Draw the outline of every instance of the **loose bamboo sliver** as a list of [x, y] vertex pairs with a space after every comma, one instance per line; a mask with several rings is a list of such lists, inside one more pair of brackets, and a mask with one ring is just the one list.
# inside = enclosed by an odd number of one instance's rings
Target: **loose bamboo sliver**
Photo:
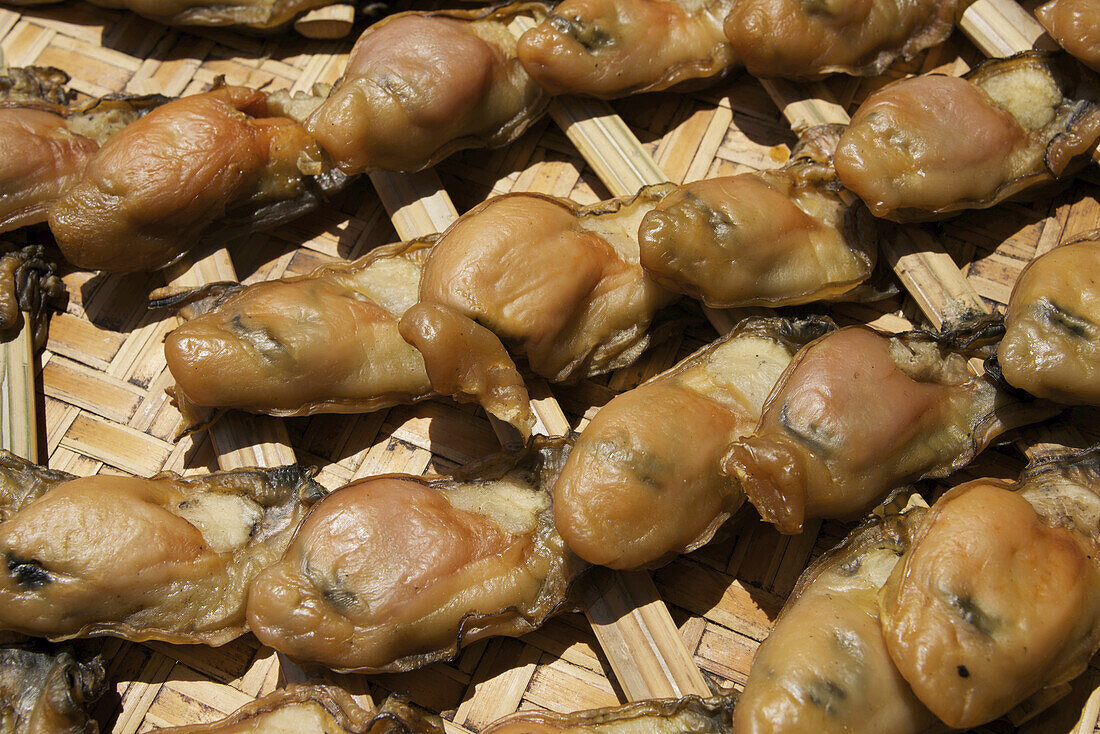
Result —
[[1014, 0], [977, 0], [960, 16], [959, 27], [963, 32], [987, 57], [1004, 57], [1034, 48], [1054, 50], [1057, 46], [1036, 19]]
[[307, 38], [319, 40], [343, 38], [349, 34], [354, 24], [355, 16], [355, 6], [347, 4], [337, 4], [315, 9], [304, 14], [294, 22], [294, 27], [297, 32]]
[[34, 359], [31, 331], [25, 317], [23, 323], [16, 334], [9, 340], [0, 342], [0, 429], [0, 447], [30, 461], [38, 462], [38, 421], [34, 382]]

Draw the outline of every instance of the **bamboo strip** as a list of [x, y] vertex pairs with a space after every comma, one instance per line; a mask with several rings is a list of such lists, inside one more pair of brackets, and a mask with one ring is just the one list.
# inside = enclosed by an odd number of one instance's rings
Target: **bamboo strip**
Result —
[[617, 678], [628, 698], [635, 700], [658, 697], [682, 697], [689, 694], [710, 695], [710, 689], [678, 631], [649, 574], [643, 571], [617, 572], [597, 569], [580, 592], [589, 620]]
[[294, 27], [297, 32], [310, 39], [336, 39], [343, 38], [349, 34], [354, 24], [355, 16], [355, 6], [348, 4], [337, 4], [315, 9], [304, 14], [294, 22]]
[[1004, 57], [1033, 48], [1053, 50], [1058, 47], [1034, 17], [1014, 0], [977, 0], [968, 7], [959, 20], [959, 28], [987, 57]]
[[0, 429], [0, 447], [28, 460], [37, 462], [39, 458], [37, 405], [35, 393], [34, 368], [35, 361], [31, 330], [25, 317], [19, 330], [11, 339], [0, 342]]

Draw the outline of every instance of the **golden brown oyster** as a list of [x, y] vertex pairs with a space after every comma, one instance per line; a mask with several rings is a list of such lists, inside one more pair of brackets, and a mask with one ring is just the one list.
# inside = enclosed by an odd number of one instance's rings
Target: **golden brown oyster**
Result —
[[733, 4], [724, 24], [725, 33], [750, 74], [761, 77], [814, 78], [830, 73], [843, 73], [864, 76], [879, 76], [895, 59], [911, 57], [923, 49], [942, 43], [953, 30], [956, 0], [831, 0], [825, 3], [806, 0], [743, 0]]
[[1061, 402], [1100, 405], [1100, 242], [1095, 231], [1083, 239], [1057, 248], [1032, 261], [1022, 272], [1014, 285], [1005, 319], [1006, 333], [998, 349], [998, 361], [1004, 377], [1009, 383], [1034, 395]]
[[890, 84], [870, 96], [853, 116], [851, 124], [842, 137], [833, 162], [844, 185], [858, 195], [876, 216], [901, 221], [937, 219], [963, 209], [989, 207], [1024, 190], [1063, 176], [1076, 156], [1090, 149], [1100, 135], [1100, 116], [1094, 91], [1076, 66], [1044, 53], [1030, 51], [1010, 58], [987, 61], [962, 78], [934, 75], [914, 77]]
[[621, 706], [564, 714], [521, 711], [492, 723], [482, 734], [732, 734], [731, 708], [735, 698], [731, 696], [716, 696], [704, 699], [692, 695], [679, 699], [662, 699], [633, 702]]
[[804, 572], [771, 632], [757, 652], [742, 695], [734, 711], [735, 731], [739, 734], [838, 734], [861, 731], [883, 734], [916, 734], [940, 729], [934, 716], [921, 704], [894, 665], [883, 640], [877, 595], [912, 540], [912, 533], [925, 513], [924, 507], [913, 506], [903, 512], [869, 520], [849, 534], [840, 545], [826, 553]]
[[632, 362], [648, 343], [648, 328], [657, 309], [673, 300], [671, 295], [647, 277], [640, 266], [636, 235], [641, 217], [673, 186], [667, 184], [646, 188], [630, 200], [615, 199], [582, 208], [569, 200], [534, 194], [510, 194], [491, 199], [464, 215], [441, 236], [424, 268], [420, 289], [420, 301], [445, 306], [482, 324], [496, 334], [513, 354], [522, 355], [535, 373], [556, 382], [609, 371]]
[[164, 104], [110, 137], [90, 160], [78, 182], [48, 210], [50, 227], [67, 259], [78, 267], [118, 272], [155, 269], [170, 264], [198, 245], [214, 221], [221, 224], [213, 239], [223, 241], [253, 229], [273, 226], [312, 207], [322, 195], [345, 182], [342, 173], [326, 170], [319, 147], [298, 121], [281, 116], [282, 109], [265, 93], [241, 87], [221, 87], [210, 92], [183, 98]]
[[150, 479], [103, 475], [79, 478], [39, 469], [5, 452], [0, 458], [5, 516], [0, 525], [0, 554], [5, 564], [0, 577], [0, 629], [55, 639], [107, 634], [131, 639], [222, 644], [245, 632], [244, 604], [250, 583], [259, 570], [280, 558], [308, 507], [322, 495], [322, 488], [298, 467], [216, 473], [188, 479], [166, 471]]
[[21, 317], [27, 319], [35, 348], [40, 349], [45, 346], [48, 329], [49, 310], [63, 310], [68, 300], [68, 295], [63, 282], [57, 274], [57, 265], [46, 257], [44, 248], [38, 244], [21, 247], [0, 242], [0, 338], [5, 338], [22, 323]]
[[938, 500], [915, 533], [913, 544], [892, 573], [880, 596], [885, 643], [899, 670], [924, 704], [952, 728], [971, 728], [997, 718], [1040, 689], [1064, 683], [1081, 674], [1100, 645], [1100, 558], [1096, 542], [1100, 526], [1100, 464], [1097, 449], [1041, 463], [1025, 469], [1018, 484], [984, 478], [956, 487]]
[[306, 126], [346, 174], [375, 170], [419, 171], [462, 148], [500, 146], [511, 142], [544, 112], [547, 102], [545, 92], [531, 80], [515, 56], [516, 41], [507, 25], [519, 14], [542, 16], [543, 6], [521, 2], [498, 9], [396, 14], [368, 28], [354, 46], [343, 77]]
[[890, 338], [863, 327], [851, 327], [826, 335], [802, 349], [790, 364], [764, 406], [762, 418], [752, 436], [732, 443], [724, 461], [724, 471], [738, 480], [763, 518], [785, 533], [799, 533], [808, 518], [854, 518], [885, 499], [891, 490], [922, 477], [942, 477], [964, 465], [993, 439], [1008, 429], [1054, 415], [1054, 408], [1003, 393], [990, 378], [970, 375], [965, 354], [951, 348], [949, 340], [916, 331]]
[[[662, 286], [698, 299], [713, 307], [793, 305], [842, 297], [870, 276], [876, 259], [876, 241], [870, 217], [860, 202], [838, 195], [829, 155], [820, 160], [800, 155], [784, 168], [702, 180], [675, 189], [644, 217], [638, 233], [643, 269]], [[824, 137], [828, 134], [819, 128], [817, 135]]]
[[1051, 0], [1035, 10], [1035, 15], [1050, 34], [1066, 51], [1094, 70], [1100, 71], [1100, 8], [1090, 0]]
[[166, 734], [306, 734], [310, 733], [337, 734], [443, 734], [443, 726], [438, 716], [427, 714], [415, 709], [399, 697], [391, 696], [375, 709], [366, 710], [357, 704], [348, 693], [332, 685], [313, 684], [309, 685], [292, 685], [247, 704], [224, 719], [205, 724], [184, 726], [157, 730]]
[[564, 0], [537, 26], [525, 32], [518, 44], [519, 59], [532, 77], [552, 94], [582, 94], [605, 98], [664, 89], [682, 82], [719, 76], [737, 62], [722, 28], [723, 19], [735, 2], [727, 0]]
[[[230, 408], [283, 416], [369, 411], [427, 398], [434, 393], [420, 353], [400, 336], [397, 325], [402, 314], [416, 302], [421, 270], [431, 242], [419, 241], [377, 249], [355, 262], [323, 266], [309, 275], [233, 288], [206, 306], [210, 309], [171, 332], [165, 340], [165, 360], [176, 382], [174, 396], [188, 422], [203, 421], [203, 409]], [[177, 298], [154, 301], [154, 305], [172, 305]]]
[[721, 460], [730, 442], [749, 434], [758, 422], [765, 399], [797, 350], [832, 327], [824, 318], [798, 321], [753, 318], [740, 323], [731, 333], [638, 387], [616, 396], [596, 414], [579, 438], [554, 489], [554, 523], [570, 548], [585, 560], [614, 568], [636, 568], [660, 563], [673, 554], [692, 551], [710, 540], [719, 526], [745, 501], [739, 483], [720, 474]]
[[[222, 27], [266, 33], [274, 33], [283, 29], [301, 15], [311, 10], [335, 4], [334, 0], [92, 0], [92, 4], [111, 9], [124, 9], [166, 25], [187, 26]], [[17, 6], [35, 6], [53, 3], [59, 0], [12, 0], [11, 4]]]
[[282, 560], [266, 568], [252, 585], [248, 601], [248, 626], [263, 643], [302, 661], [319, 663], [337, 670], [367, 672], [408, 670], [454, 656], [460, 647], [490, 635], [518, 635], [536, 628], [565, 604], [569, 584], [584, 565], [565, 548], [552, 523], [549, 486], [564, 460], [564, 443], [538, 444], [522, 454], [506, 454], [466, 468], [448, 478], [428, 479], [420, 476], [386, 475], [359, 481], [331, 493], [307, 516]]
[[107, 690], [104, 667], [98, 656], [81, 661], [82, 654], [72, 649], [27, 642], [0, 646], [0, 730], [6, 734], [95, 734], [99, 731], [97, 723], [89, 717], [88, 707]]

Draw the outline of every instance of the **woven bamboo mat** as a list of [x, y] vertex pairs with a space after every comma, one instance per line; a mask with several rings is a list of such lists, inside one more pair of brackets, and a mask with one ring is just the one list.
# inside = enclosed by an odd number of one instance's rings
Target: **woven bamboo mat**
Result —
[[[66, 313], [54, 318], [47, 350], [39, 358], [44, 451], [51, 467], [79, 474], [124, 473], [147, 475], [166, 469], [189, 473], [217, 469], [217, 457], [206, 434], [173, 443], [179, 417], [163, 393], [170, 382], [160, 343], [176, 323], [173, 315], [146, 311], [145, 294], [164, 283], [163, 273], [110, 278], [74, 271], [65, 277], [72, 298]], [[117, 91], [179, 95], [204, 90], [220, 75], [233, 84], [302, 90], [337, 80], [352, 41], [307, 41], [298, 38], [262, 39], [232, 33], [167, 29], [132, 15], [78, 4], [18, 12], [0, 9], [0, 42], [8, 65], [55, 65], [72, 75], [72, 88], [91, 96]], [[615, 704], [626, 699], [584, 616], [571, 613], [520, 639], [494, 639], [468, 647], [455, 662], [400, 676], [333, 676], [354, 693], [376, 700], [395, 690], [454, 721], [454, 731], [477, 731], [495, 718], [521, 708], [567, 711]], [[652, 577], [697, 665], [714, 684], [739, 686], [745, 679], [755, 650], [809, 559], [835, 544], [848, 528], [832, 523], [786, 539], [743, 512], [726, 538], [654, 572]], [[115, 693], [100, 702], [97, 715], [105, 731], [132, 732], [215, 719], [281, 684], [277, 657], [248, 636], [219, 649], [108, 641], [107, 650]], [[664, 94], [617, 102], [614, 106], [673, 182], [781, 165], [795, 139], [759, 83], [743, 75], [694, 95]], [[319, 480], [329, 488], [375, 473], [440, 471], [497, 449], [498, 443], [483, 413], [470, 407], [435, 401], [362, 416], [324, 416], [286, 421], [298, 461], [320, 467]], [[1083, 178], [1053, 198], [973, 213], [939, 225], [936, 233], [980, 295], [996, 308], [1004, 305], [1017, 274], [1030, 259], [1077, 233], [1100, 225], [1099, 187]], [[240, 279], [254, 281], [304, 273], [327, 261], [352, 258], [398, 237], [369, 181], [364, 177], [321, 211], [273, 234], [255, 236], [232, 250]], [[536, 190], [590, 204], [609, 194], [557, 127], [544, 120], [506, 150], [461, 152], [437, 168], [460, 213], [494, 194]], [[699, 312], [687, 305], [688, 326], [648, 353], [639, 364], [603, 379], [553, 389], [575, 428], [617, 392], [630, 387], [716, 336]], [[895, 76], [981, 58], [965, 41], [957, 40], [891, 72]], [[839, 320], [868, 320], [890, 312], [920, 323], [919, 311], [908, 298], [837, 309]], [[1025, 463], [1016, 448], [989, 452], [963, 474], [1014, 476]], [[849, 109], [882, 81], [842, 81], [832, 87]], [[1100, 438], [1094, 413], [1081, 409], [1069, 417], [1092, 442]], [[1069, 698], [1060, 706], [1075, 720], [1082, 700]]]

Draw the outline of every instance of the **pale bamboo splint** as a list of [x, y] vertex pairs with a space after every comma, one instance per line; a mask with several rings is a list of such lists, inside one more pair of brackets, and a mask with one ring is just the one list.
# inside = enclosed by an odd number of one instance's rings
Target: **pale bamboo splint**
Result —
[[959, 28], [987, 57], [1004, 57], [1034, 48], [1053, 50], [1058, 48], [1037, 20], [1014, 0], [978, 0], [968, 7], [959, 20]]
[[34, 374], [35, 359], [30, 326], [24, 317], [24, 323], [10, 340], [0, 342], [0, 424], [0, 447], [33, 462], [39, 461], [38, 438], [38, 421]]
[[[707, 695], [709, 690], [648, 574], [639, 572], [630, 574], [610, 573], [598, 588], [586, 583], [581, 592], [589, 621], [621, 685], [631, 700], [692, 693]], [[416, 174], [372, 173], [371, 179], [402, 238], [413, 238], [444, 230], [458, 215], [434, 171], [429, 169]], [[532, 407], [547, 435], [567, 435], [571, 426], [544, 382], [540, 382], [532, 394]], [[499, 437], [510, 428], [489, 417]]]
[[348, 4], [336, 4], [315, 9], [304, 14], [293, 23], [296, 31], [307, 38], [320, 40], [345, 38], [351, 31], [355, 20], [355, 6]]

